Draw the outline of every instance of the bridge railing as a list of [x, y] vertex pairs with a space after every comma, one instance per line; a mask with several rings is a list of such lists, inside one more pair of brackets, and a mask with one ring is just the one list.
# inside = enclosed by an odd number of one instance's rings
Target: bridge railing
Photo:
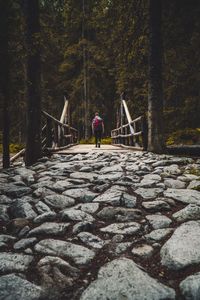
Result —
[[42, 129], [42, 149], [55, 150], [59, 148], [65, 147], [67, 146], [69, 147], [75, 144], [77, 144], [78, 140], [78, 130], [77, 130], [69, 125], [58, 120], [46, 112], [42, 111], [43, 116], [45, 120], [45, 124]]
[[[135, 149], [142, 150], [146, 150], [147, 148], [147, 124], [145, 116], [140, 116], [133, 120], [132, 119], [128, 109], [128, 107], [125, 100], [121, 99], [120, 119], [120, 123], [121, 123], [119, 127], [111, 131], [111, 136], [113, 145], [132, 147]], [[124, 122], [125, 118], [126, 118], [128, 122], [126, 123]]]

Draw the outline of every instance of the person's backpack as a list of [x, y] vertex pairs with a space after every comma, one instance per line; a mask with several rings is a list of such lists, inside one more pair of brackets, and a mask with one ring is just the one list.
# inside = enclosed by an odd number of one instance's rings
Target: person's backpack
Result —
[[93, 120], [93, 124], [94, 130], [102, 130], [102, 124], [103, 120], [99, 117], [97, 115]]

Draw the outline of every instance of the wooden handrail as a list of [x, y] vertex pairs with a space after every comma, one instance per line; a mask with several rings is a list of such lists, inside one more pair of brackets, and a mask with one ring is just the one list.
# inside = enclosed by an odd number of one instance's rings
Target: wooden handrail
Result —
[[74, 131], [78, 132], [78, 130], [74, 128], [67, 124], [65, 124], [61, 122], [49, 114], [45, 111], [42, 111], [42, 114], [47, 118], [51, 120], [58, 125], [60, 125], [62, 127], [68, 128]]
[[[121, 126], [111, 131], [111, 136], [112, 140], [115, 145], [122, 145], [130, 147], [130, 146], [139, 149], [137, 148], [145, 150], [147, 147], [147, 129], [146, 122], [144, 116], [140, 116], [132, 120], [131, 115], [130, 115], [126, 101], [122, 98], [121, 99]], [[128, 122], [129, 123], [123, 124], [123, 115], [125, 115]]]

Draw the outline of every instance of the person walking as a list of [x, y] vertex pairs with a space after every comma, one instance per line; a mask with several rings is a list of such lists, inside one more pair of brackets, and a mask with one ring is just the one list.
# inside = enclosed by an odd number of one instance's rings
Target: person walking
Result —
[[92, 121], [92, 130], [93, 134], [95, 137], [95, 143], [96, 147], [99, 147], [100, 148], [101, 143], [102, 133], [104, 133], [104, 126], [103, 119], [100, 117], [98, 112], [96, 112], [95, 115], [94, 119]]

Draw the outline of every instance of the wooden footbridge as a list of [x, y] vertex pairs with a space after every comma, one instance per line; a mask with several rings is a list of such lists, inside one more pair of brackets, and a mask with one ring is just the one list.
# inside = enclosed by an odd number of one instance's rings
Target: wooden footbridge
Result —
[[[117, 119], [117, 128], [112, 130], [111, 133], [112, 145], [101, 145], [101, 148], [95, 148], [94, 145], [83, 145], [79, 144], [79, 133], [77, 129], [72, 127], [69, 121], [70, 120], [69, 109], [69, 101], [64, 97], [64, 105], [61, 116], [59, 120], [45, 111], [42, 111], [43, 122], [42, 133], [42, 149], [44, 155], [53, 153], [68, 154], [83, 153], [87, 153], [91, 151], [107, 152], [119, 151], [124, 152], [131, 149], [136, 150], [146, 150], [147, 146], [147, 128], [146, 121], [144, 116], [140, 116], [136, 119], [132, 120], [127, 104], [125, 99], [121, 95], [120, 108], [119, 113]], [[25, 153], [25, 148], [11, 158], [11, 162], [14, 161]]]

